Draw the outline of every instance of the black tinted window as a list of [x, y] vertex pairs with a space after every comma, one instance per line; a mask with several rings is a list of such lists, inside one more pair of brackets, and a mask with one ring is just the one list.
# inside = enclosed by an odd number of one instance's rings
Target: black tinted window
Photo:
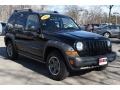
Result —
[[79, 29], [77, 25], [72, 19], [68, 18], [62, 18], [63, 25], [63, 29]]
[[113, 29], [117, 29], [117, 26], [115, 25], [111, 25], [110, 28]]
[[31, 27], [35, 29], [38, 29], [40, 25], [38, 16], [36, 15], [29, 15], [27, 19], [26, 28], [27, 29], [29, 29]]
[[9, 24], [14, 24], [16, 19], [18, 16], [19, 15], [15, 13], [11, 15], [8, 21]]
[[27, 17], [27, 15], [22, 13], [21, 12], [18, 16], [16, 22], [15, 20], [15, 24], [24, 26], [25, 28]]
[[[42, 21], [41, 19], [42, 25], [42, 29], [45, 30], [53, 31], [53, 30], [57, 31], [55, 30], [78, 30], [79, 28], [77, 25], [71, 18], [63, 16], [49, 15], [51, 16], [47, 19]], [[43, 16], [44, 16], [44, 15], [43, 14]]]
[[42, 21], [42, 26], [43, 30], [50, 30], [48, 31], [54, 30], [58, 30], [60, 27], [60, 21], [57, 17], [53, 16], [52, 15], [49, 19]]

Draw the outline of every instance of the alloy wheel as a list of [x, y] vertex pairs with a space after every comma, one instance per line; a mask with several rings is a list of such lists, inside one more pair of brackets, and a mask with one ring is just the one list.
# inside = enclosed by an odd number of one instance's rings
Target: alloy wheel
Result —
[[60, 71], [60, 63], [58, 58], [54, 56], [50, 58], [49, 61], [49, 65], [48, 63], [49, 70], [52, 75], [58, 75]]

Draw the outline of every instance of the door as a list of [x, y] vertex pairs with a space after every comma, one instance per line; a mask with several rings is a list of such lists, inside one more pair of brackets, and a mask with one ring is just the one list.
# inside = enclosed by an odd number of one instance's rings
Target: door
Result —
[[119, 26], [115, 25], [111, 25], [110, 29], [111, 27], [111, 32], [112, 36], [118, 36], [119, 32]]
[[19, 13], [17, 14], [16, 15], [16, 19], [15, 20], [13, 32], [15, 36], [15, 39], [16, 45], [18, 49], [18, 50], [22, 51], [26, 51], [26, 47], [25, 49], [26, 45], [25, 43], [26, 39], [26, 35], [24, 34], [26, 23], [27, 18], [27, 14], [25, 13]]
[[26, 52], [39, 57], [42, 58], [43, 54], [43, 52], [45, 45], [45, 39], [44, 39], [39, 35], [41, 35], [40, 30], [40, 24], [39, 15], [35, 14], [32, 14], [28, 16], [26, 24], [26, 27], [23, 33], [24, 33], [25, 37], [25, 39], [26, 39], [24, 43], [25, 43]]

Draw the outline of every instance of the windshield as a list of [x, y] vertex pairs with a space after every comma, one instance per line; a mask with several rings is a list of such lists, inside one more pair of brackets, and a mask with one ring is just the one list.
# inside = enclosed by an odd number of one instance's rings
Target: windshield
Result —
[[62, 17], [56, 16], [50, 16], [50, 18], [42, 21], [42, 28], [45, 30], [49, 30], [49, 31], [53, 30], [51, 31], [56, 30], [78, 30], [79, 29], [78, 25], [70, 18], [68, 17], [64, 17], [60, 16]]
[[70, 18], [62, 18], [62, 21], [63, 29], [79, 29], [75, 22]]

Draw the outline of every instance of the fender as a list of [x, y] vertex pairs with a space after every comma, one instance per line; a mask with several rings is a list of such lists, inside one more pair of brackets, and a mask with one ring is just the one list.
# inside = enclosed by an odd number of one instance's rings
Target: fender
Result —
[[111, 35], [113, 33], [111, 31], [107, 30], [108, 31], [104, 31], [103, 34], [108, 33]]
[[70, 51], [74, 51], [74, 49], [69, 45], [65, 43], [58, 41], [50, 40], [46, 43], [43, 54], [43, 58], [45, 58], [45, 54], [47, 49], [47, 47], [51, 47], [56, 48], [60, 50], [62, 54], [65, 59], [65, 62], [69, 68], [70, 67], [72, 66], [70, 65], [68, 57], [65, 52], [69, 50]]
[[4, 38], [5, 46], [6, 44], [6, 40], [9, 39], [11, 40], [14, 46], [15, 46], [15, 38], [13, 34], [7, 33], [5, 37]]

